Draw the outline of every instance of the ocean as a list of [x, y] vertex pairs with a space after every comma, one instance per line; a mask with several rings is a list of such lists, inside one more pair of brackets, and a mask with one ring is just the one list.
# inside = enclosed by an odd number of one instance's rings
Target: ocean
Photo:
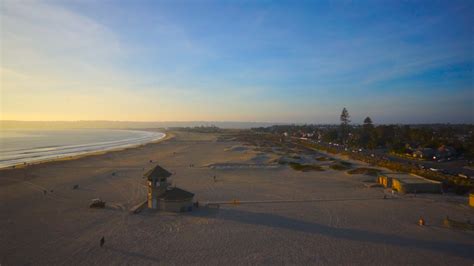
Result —
[[164, 137], [164, 133], [158, 132], [134, 130], [104, 129], [80, 129], [58, 130], [40, 130], [24, 129], [16, 130], [4, 129], [0, 131], [0, 168], [27, 163], [32, 163], [49, 160], [62, 158], [90, 153], [134, 146], [158, 140]]

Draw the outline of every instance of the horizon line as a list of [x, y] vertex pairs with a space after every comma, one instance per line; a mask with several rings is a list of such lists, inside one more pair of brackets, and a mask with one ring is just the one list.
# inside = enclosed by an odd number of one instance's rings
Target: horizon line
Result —
[[[69, 123], [92, 122], [102, 122], [125, 123], [239, 123], [258, 124], [281, 125], [338, 125], [341, 123], [329, 123], [307, 122], [279, 122], [257, 121], [234, 121], [224, 120], [220, 121], [204, 120], [178, 120], [156, 121], [144, 121], [122, 120], [4, 120], [0, 119], [0, 123], [7, 122], [34, 123]], [[470, 122], [438, 122], [426, 123], [422, 122], [416, 123], [408, 123], [399, 122], [395, 123], [372, 123], [375, 125], [441, 125], [474, 125], [474, 123]], [[361, 125], [364, 123], [350, 123], [353, 125]]]

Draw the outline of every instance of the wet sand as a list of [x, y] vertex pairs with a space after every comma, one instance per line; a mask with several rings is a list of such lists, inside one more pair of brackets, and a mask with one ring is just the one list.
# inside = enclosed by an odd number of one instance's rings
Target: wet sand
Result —
[[[243, 167], [251, 163], [265, 164], [260, 158], [274, 159], [271, 154], [264, 155], [242, 148], [242, 143], [218, 140], [217, 135], [177, 132], [174, 138], [140, 147], [70, 160], [34, 165], [20, 169], [0, 171], [0, 265], [71, 265], [150, 264], [173, 265], [194, 264], [215, 265], [230, 264], [315, 264], [404, 265], [408, 264], [445, 265], [472, 265], [474, 261], [474, 232], [443, 228], [442, 221], [445, 216], [459, 220], [474, 220], [474, 209], [462, 203], [456, 197], [443, 195], [396, 196], [386, 200], [381, 199], [388, 192], [381, 188], [367, 188], [363, 182], [368, 176], [349, 175], [342, 171], [298, 172], [286, 166], [258, 167]], [[171, 180], [173, 184], [193, 192], [201, 203], [233, 200], [265, 202], [234, 205], [223, 205], [217, 210], [201, 208], [189, 213], [176, 214], [145, 211], [133, 215], [128, 211], [147, 197], [142, 174], [152, 167], [156, 162], [174, 174]], [[101, 198], [107, 202], [106, 209], [91, 209], [87, 206], [92, 198]], [[426, 220], [426, 227], [417, 226], [420, 215]], [[99, 239], [105, 236], [105, 247], [99, 248]], [[209, 167], [216, 164], [236, 167]]]

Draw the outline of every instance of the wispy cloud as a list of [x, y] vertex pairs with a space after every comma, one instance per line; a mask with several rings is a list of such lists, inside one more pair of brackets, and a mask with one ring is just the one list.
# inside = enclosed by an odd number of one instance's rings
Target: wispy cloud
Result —
[[[114, 2], [76, 1], [26, 1], [6, 0], [1, 2], [1, 57], [0, 66], [2, 109], [4, 117], [23, 119], [34, 116], [50, 119], [181, 120], [238, 120], [327, 122], [336, 121], [340, 106], [348, 106], [365, 115], [364, 107], [377, 101], [389, 104], [387, 98], [402, 100], [408, 90], [413, 101], [404, 102], [404, 106], [390, 112], [395, 115], [405, 116], [407, 111], [423, 106], [427, 110], [440, 102], [424, 98], [423, 93], [433, 89], [434, 78], [424, 80], [423, 73], [460, 65], [465, 67], [437, 85], [438, 98], [448, 99], [452, 103], [459, 103], [461, 99], [447, 97], [452, 89], [459, 92], [469, 87], [466, 66], [472, 66], [472, 27], [466, 26], [473, 19], [465, 9], [473, 9], [471, 4], [446, 4], [420, 9], [406, 9], [405, 4], [395, 2], [367, 7], [367, 3], [353, 4], [336, 3], [327, 5], [323, 2], [267, 5], [256, 3], [250, 5], [193, 3], [177, 6], [173, 3], [123, 1], [119, 6]], [[458, 109], [438, 107], [453, 117], [469, 108], [464, 102]], [[369, 109], [383, 116], [383, 107]]]

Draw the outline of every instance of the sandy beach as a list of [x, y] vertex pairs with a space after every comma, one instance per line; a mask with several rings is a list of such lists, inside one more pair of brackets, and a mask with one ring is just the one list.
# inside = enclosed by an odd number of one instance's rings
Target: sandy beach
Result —
[[[382, 188], [369, 188], [363, 184], [370, 177], [362, 175], [350, 175], [343, 171], [331, 170], [302, 172], [274, 162], [279, 158], [273, 153], [260, 151], [243, 143], [219, 138], [219, 134], [203, 133], [171, 132], [166, 140], [134, 148], [61, 161], [33, 165], [19, 169], [0, 170], [0, 265], [137, 265], [186, 265], [190, 264], [213, 265], [265, 264], [372, 265], [472, 265], [474, 261], [474, 232], [443, 228], [442, 221], [446, 216], [461, 221], [474, 220], [474, 209], [452, 195], [392, 195]], [[221, 204], [219, 209], [200, 208], [188, 213], [166, 213], [147, 210], [132, 215], [129, 210], [147, 198], [143, 174], [157, 163], [174, 174], [171, 179], [173, 184], [194, 193], [199, 203], [239, 200], [241, 205]], [[89, 209], [89, 201], [99, 197], [108, 203], [106, 209]], [[425, 218], [426, 226], [417, 225], [419, 217]], [[105, 247], [99, 248], [100, 237], [105, 237]]]

